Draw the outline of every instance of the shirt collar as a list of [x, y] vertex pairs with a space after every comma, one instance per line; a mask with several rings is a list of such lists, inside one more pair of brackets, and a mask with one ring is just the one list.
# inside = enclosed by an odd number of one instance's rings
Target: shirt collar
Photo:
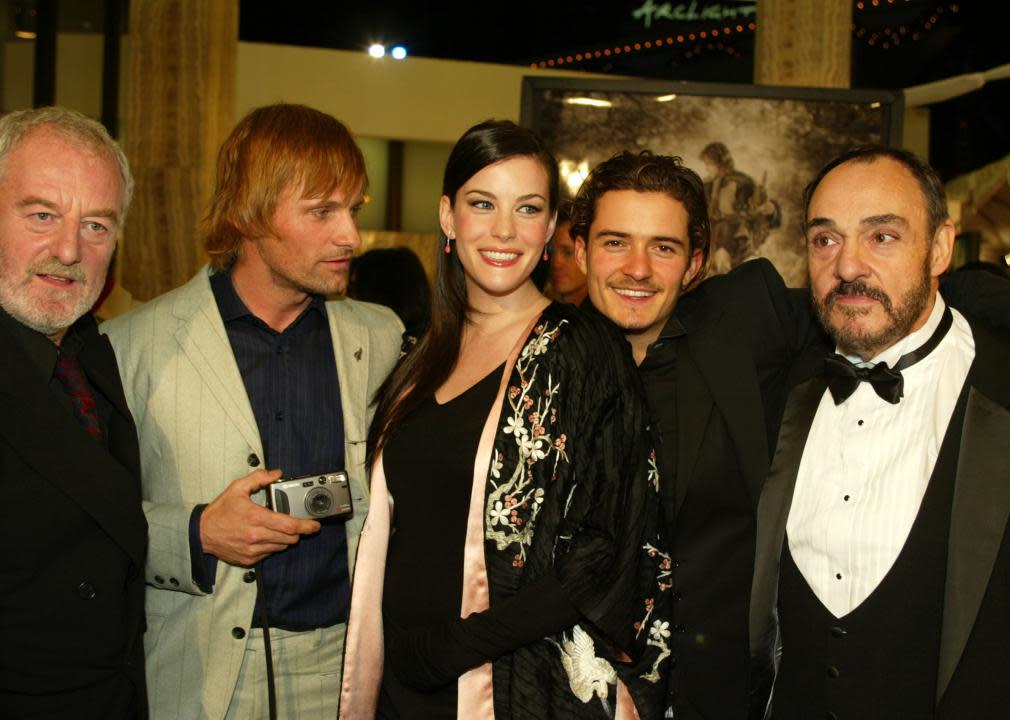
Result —
[[904, 354], [922, 346], [928, 340], [939, 325], [946, 305], [938, 292], [931, 312], [923, 326], [902, 338], [882, 352], [868, 361], [864, 361], [857, 356], [847, 355], [848, 359], [858, 366], [867, 366], [871, 367], [881, 362], [885, 362], [892, 368]]
[[51, 380], [59, 354], [76, 355], [80, 353], [84, 343], [83, 335], [77, 331], [77, 322], [69, 328], [58, 346], [43, 334], [30, 328], [8, 314], [4, 309], [0, 308], [0, 324], [28, 356], [31, 366], [43, 382]]
[[686, 330], [683, 324], [676, 314], [671, 314], [667, 322], [664, 326], [658, 337], [656, 342], [668, 339], [682, 336], [686, 334]]
[[[229, 269], [211, 274], [210, 281], [213, 294], [223, 321], [226, 323], [246, 317], [255, 317], [242, 300], [235, 289]], [[314, 309], [326, 317], [325, 299], [322, 295], [312, 294], [310, 298], [310, 302], [299, 318], [311, 309]]]

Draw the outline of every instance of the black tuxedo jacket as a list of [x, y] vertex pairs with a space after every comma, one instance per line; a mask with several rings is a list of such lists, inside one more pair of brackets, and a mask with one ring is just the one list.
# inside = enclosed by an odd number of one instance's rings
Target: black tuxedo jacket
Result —
[[[939, 720], [1005, 718], [1010, 707], [1010, 538], [1007, 531], [1010, 514], [1010, 466], [1005, 455], [1010, 436], [1010, 384], [1005, 377], [1010, 357], [1010, 335], [972, 323], [977, 352], [966, 382], [969, 387], [964, 423], [946, 430], [961, 437], [951, 516], [937, 684], [938, 716]], [[795, 482], [810, 426], [826, 386], [822, 376], [816, 375], [793, 389], [788, 401], [773, 465], [760, 500], [756, 557], [751, 614], [751, 648], [755, 655], [770, 664], [769, 650], [774, 644], [779, 561]], [[901, 653], [901, 648], [880, 648], [881, 652]]]
[[[675, 360], [665, 369], [649, 371], [649, 356], [642, 365], [659, 433], [660, 476], [674, 562], [674, 635], [675, 657], [671, 686], [678, 717], [732, 720], [746, 718], [751, 702], [750, 652], [747, 645], [749, 597], [753, 568], [756, 508], [776, 438], [794, 359], [807, 347], [824, 347], [824, 336], [812, 316], [807, 290], [789, 290], [767, 259], [746, 262], [727, 275], [713, 278], [680, 299], [674, 317], [684, 331], [663, 341], [675, 343]], [[675, 411], [671, 416], [659, 377], [650, 382], [649, 372], [675, 374]], [[761, 706], [771, 678], [763, 685], [757, 682], [755, 704]]]
[[143, 572], [148, 529], [141, 507], [138, 448], [134, 424], [124, 398], [113, 352], [106, 338], [100, 336], [90, 315], [75, 324], [84, 341], [79, 358], [90, 381], [113, 405], [105, 448], [90, 436], [52, 390], [24, 350], [13, 320], [4, 314], [0, 324], [0, 524], [0, 717], [79, 718], [141, 717], [146, 714], [143, 666]]
[[[757, 505], [775, 447], [789, 389], [833, 348], [815, 319], [807, 289], [787, 289], [778, 273], [766, 259], [745, 262], [727, 275], [712, 278], [680, 299], [671, 323], [678, 323], [684, 333], [675, 335], [669, 325], [661, 335], [675, 344], [675, 361], [654, 373], [671, 373], [675, 408], [670, 414], [660, 381], [648, 379], [649, 356], [643, 364], [647, 388], [653, 392], [654, 424], [658, 425], [661, 483], [674, 561], [675, 661], [670, 683], [680, 718], [723, 720], [762, 716], [772, 680], [772, 665], [761, 660], [751, 665], [748, 618], [754, 562]], [[1010, 321], [1010, 283], [984, 272], [954, 273], [942, 282], [944, 294], [952, 304], [1005, 329]]]

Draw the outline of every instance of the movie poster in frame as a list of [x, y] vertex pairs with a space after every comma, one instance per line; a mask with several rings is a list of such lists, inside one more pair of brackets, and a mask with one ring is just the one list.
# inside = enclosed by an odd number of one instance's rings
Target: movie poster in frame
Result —
[[558, 159], [562, 176], [562, 196], [571, 197], [591, 168], [619, 151], [648, 151], [679, 156], [704, 179], [713, 228], [709, 274], [723, 273], [746, 259], [758, 256], [770, 258], [791, 286], [807, 284], [802, 221], [802, 195], [804, 187], [827, 161], [851, 147], [868, 144], [901, 145], [902, 101], [901, 93], [657, 81], [527, 77], [523, 84], [521, 121], [543, 136]]

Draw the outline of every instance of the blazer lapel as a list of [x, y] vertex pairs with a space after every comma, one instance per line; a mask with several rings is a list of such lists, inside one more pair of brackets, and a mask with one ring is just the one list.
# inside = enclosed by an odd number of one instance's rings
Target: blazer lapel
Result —
[[674, 439], [664, 438], [668, 442], [677, 442], [677, 468], [674, 483], [675, 492], [674, 517], [678, 514], [686, 496], [699, 450], [714, 409], [714, 401], [698, 364], [688, 351], [677, 356], [677, 373], [676, 400], [677, 404], [676, 435]]
[[174, 310], [181, 323], [176, 333], [176, 338], [182, 350], [207, 387], [224, 409], [229, 417], [250, 447], [261, 448], [261, 441], [253, 412], [218, 309], [209, 282], [209, 277], [205, 267], [185, 287], [186, 291], [180, 298]]
[[755, 568], [750, 611], [750, 642], [752, 654], [757, 655], [774, 648], [775, 616], [780, 555], [797, 475], [814, 415], [826, 388], [826, 382], [819, 376], [800, 384], [791, 392], [785, 408], [775, 455], [758, 504]]
[[[118, 413], [126, 418], [132, 418], [126, 401], [119, 375], [114, 353], [108, 340], [104, 335], [100, 335], [96, 329], [88, 333], [87, 342], [82, 346], [81, 357], [87, 372], [88, 379], [103, 395], [113, 406]], [[94, 321], [89, 319], [90, 323], [94, 326]]]
[[718, 407], [738, 454], [737, 460], [755, 505], [758, 501], [768, 465], [768, 455], [765, 445], [764, 419], [756, 372], [749, 358], [726, 350], [736, 346], [721, 323], [721, 315], [710, 319], [684, 318], [686, 334], [685, 352], [679, 353], [677, 360], [677, 404], [678, 464], [676, 510], [680, 508], [690, 484], [698, 453], [711, 422], [713, 409]]
[[3, 373], [5, 382], [0, 394], [5, 411], [0, 414], [0, 434], [6, 437], [12, 449], [54, 486], [81, 506], [138, 565], [143, 565], [147, 536], [147, 526], [140, 509], [140, 480], [88, 434], [86, 430], [52, 397], [49, 387], [26, 375], [28, 359], [15, 349], [9, 347], [8, 352], [16, 355]]
[[352, 311], [341, 301], [331, 301], [326, 304], [331, 337], [334, 347], [334, 354], [340, 389], [344, 425], [345, 443], [365, 442], [367, 435], [366, 413], [368, 405], [372, 400], [368, 395], [368, 379], [370, 363], [368, 330]]
[[[965, 647], [986, 590], [1010, 515], [1010, 486], [1005, 457], [1006, 443], [1010, 435], [1010, 412], [973, 388], [969, 392], [958, 463], [949, 537], [946, 583], [937, 685], [937, 702], [941, 698], [951, 679]], [[949, 428], [947, 432], [959, 432], [960, 428]]]

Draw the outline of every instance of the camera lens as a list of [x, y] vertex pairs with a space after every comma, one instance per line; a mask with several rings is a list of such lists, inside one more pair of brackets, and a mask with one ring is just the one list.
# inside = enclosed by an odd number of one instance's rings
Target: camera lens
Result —
[[317, 487], [306, 494], [304, 503], [306, 511], [313, 517], [325, 516], [329, 514], [333, 504], [333, 498], [329, 490], [325, 488]]

